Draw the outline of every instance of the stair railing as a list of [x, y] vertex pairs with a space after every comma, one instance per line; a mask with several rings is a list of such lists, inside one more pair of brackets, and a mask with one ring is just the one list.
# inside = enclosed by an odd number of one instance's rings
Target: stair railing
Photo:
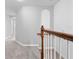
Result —
[[[61, 32], [63, 32], [51, 31], [51, 30], [46, 30], [43, 26], [41, 26], [41, 33], [37, 33], [37, 35], [40, 35], [41, 36], [41, 59], [46, 59], [44, 57], [45, 54], [44, 54], [44, 35], [48, 35], [49, 34], [49, 37], [50, 35], [56, 36], [57, 37], [63, 38], [65, 40], [73, 42], [73, 35]], [[54, 55], [54, 59], [56, 59]], [[47, 58], [47, 59], [50, 59], [50, 58]], [[46, 34], [47, 33], [47, 34]], [[68, 45], [68, 44], [67, 44]], [[68, 56], [67, 56], [68, 57]], [[67, 59], [68, 59], [68, 58]]]

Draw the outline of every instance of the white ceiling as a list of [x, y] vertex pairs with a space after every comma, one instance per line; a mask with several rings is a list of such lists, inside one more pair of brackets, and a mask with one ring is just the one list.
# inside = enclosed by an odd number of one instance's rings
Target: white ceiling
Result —
[[19, 2], [16, 0], [5, 0], [5, 5], [6, 9], [12, 10], [16, 12], [18, 10], [23, 6], [28, 6], [26, 5], [35, 6], [50, 6], [57, 2], [59, 0], [25, 0], [21, 2]]

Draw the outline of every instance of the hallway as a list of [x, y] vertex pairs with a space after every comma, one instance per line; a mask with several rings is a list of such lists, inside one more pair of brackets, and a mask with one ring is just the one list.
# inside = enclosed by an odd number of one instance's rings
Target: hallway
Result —
[[5, 14], [5, 40], [6, 46], [5, 50], [6, 54], [6, 59], [73, 59], [73, 51], [72, 53], [73, 49], [73, 20], [72, 22], [73, 18], [73, 13], [72, 11], [73, 7], [72, 7], [73, 5], [72, 0], [6, 0], [5, 5], [6, 6], [5, 11], [6, 11]]

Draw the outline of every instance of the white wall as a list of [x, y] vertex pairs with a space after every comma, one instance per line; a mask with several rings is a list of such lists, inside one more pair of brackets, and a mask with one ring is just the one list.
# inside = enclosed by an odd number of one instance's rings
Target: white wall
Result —
[[46, 28], [50, 28], [50, 11], [47, 9], [43, 9], [41, 12], [41, 25], [42, 25]]
[[37, 40], [38, 42], [37, 36], [38, 38], [37, 33], [39, 32], [40, 28], [41, 19], [40, 21], [41, 16], [41, 12], [40, 7], [26, 6], [27, 7], [22, 7], [17, 14], [16, 27], [16, 40], [17, 40], [24, 44], [34, 44], [38, 43]]
[[[59, 1], [54, 7], [54, 30], [57, 31], [64, 32], [72, 34], [73, 32], [73, 9], [72, 0], [59, 0]], [[64, 59], [67, 59], [67, 42], [63, 40], [61, 40], [61, 51], [62, 55], [66, 58]], [[69, 57], [70, 55], [69, 59], [74, 59], [72, 58], [73, 56], [72, 51], [73, 53], [72, 46], [73, 48], [72, 44], [73, 45], [70, 41], [69, 43], [70, 46], [69, 51], [70, 49]], [[59, 38], [55, 38], [58, 40], [54, 41], [56, 44], [55, 45], [58, 52], [59, 50]]]
[[54, 29], [58, 31], [64, 31], [68, 33], [72, 33], [71, 34], [73, 33], [72, 28], [73, 28], [72, 24], [73, 26], [72, 22], [73, 24], [73, 9], [72, 0], [61, 0], [55, 5], [54, 10], [54, 22], [55, 26], [54, 24]]

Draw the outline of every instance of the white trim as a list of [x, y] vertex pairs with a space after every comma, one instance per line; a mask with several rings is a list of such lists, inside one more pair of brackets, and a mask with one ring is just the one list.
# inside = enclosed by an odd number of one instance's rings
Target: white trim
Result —
[[24, 46], [38, 46], [36, 47], [40, 46], [37, 44], [24, 44], [16, 40], [15, 40], [19, 45]]

